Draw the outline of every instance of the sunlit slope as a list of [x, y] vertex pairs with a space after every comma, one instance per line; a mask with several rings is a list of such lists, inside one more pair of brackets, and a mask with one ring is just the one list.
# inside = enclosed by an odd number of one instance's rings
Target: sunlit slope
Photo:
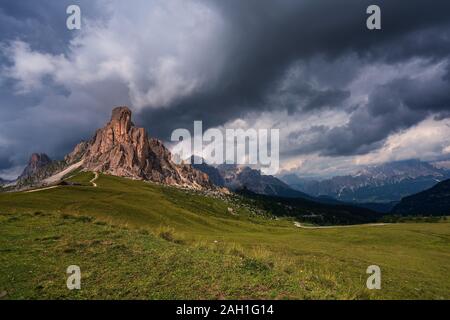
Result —
[[[346, 299], [385, 298], [419, 298], [450, 299], [450, 226], [448, 222], [421, 224], [395, 224], [376, 227], [356, 226], [345, 228], [309, 230], [296, 228], [289, 219], [276, 220], [256, 216], [236, 203], [173, 188], [102, 175], [95, 181], [98, 187], [93, 187], [90, 182], [95, 175], [83, 172], [70, 179], [79, 186], [67, 186], [31, 193], [0, 194], [0, 264], [4, 266], [0, 281], [0, 290], [15, 290], [13, 297], [66, 297], [215, 298], [342, 298]], [[68, 293], [61, 281], [65, 276], [65, 266], [73, 261], [87, 264], [87, 289], [79, 293]], [[370, 291], [365, 288], [367, 266], [380, 265], [382, 272], [382, 290]]]
[[[69, 186], [63, 186], [53, 189], [30, 193], [16, 193], [0, 194], [0, 208], [18, 212], [40, 210], [87, 215], [104, 219], [109, 222], [122, 223], [133, 227], [152, 228], [163, 226], [170, 226], [180, 231], [185, 231], [210, 234], [214, 232], [220, 233], [258, 229], [249, 219], [247, 211], [237, 208], [234, 216], [227, 210], [232, 205], [221, 200], [196, 194], [190, 191], [159, 185], [110, 176], [101, 175], [95, 183], [99, 186], [95, 188], [88, 182], [95, 176], [91, 173], [81, 173], [68, 180], [83, 185]], [[266, 219], [254, 218], [255, 221], [266, 222]]]

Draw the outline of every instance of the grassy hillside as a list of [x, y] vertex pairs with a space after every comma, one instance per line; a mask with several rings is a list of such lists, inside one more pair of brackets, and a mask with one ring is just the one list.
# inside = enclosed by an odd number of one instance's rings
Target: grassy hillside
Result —
[[394, 208], [393, 213], [403, 215], [433, 215], [438, 216], [450, 214], [450, 179], [439, 183], [429, 189], [402, 199]]
[[[64, 186], [32, 193], [0, 193], [0, 297], [4, 292], [6, 298], [156, 298], [214, 298], [373, 299], [385, 298], [432, 299], [450, 299], [450, 226], [449, 222], [433, 223], [394, 224], [376, 227], [364, 226], [324, 229], [299, 229], [288, 219], [276, 219], [255, 214], [252, 207], [240, 205], [239, 199], [207, 196], [190, 191], [103, 175], [96, 181], [97, 187], [90, 186], [89, 181], [95, 176], [90, 173], [80, 173], [70, 179], [83, 186]], [[72, 264], [80, 265], [82, 272], [82, 290], [74, 292], [65, 288], [66, 268]], [[382, 289], [374, 291], [365, 288], [366, 268], [374, 263], [382, 268]]]

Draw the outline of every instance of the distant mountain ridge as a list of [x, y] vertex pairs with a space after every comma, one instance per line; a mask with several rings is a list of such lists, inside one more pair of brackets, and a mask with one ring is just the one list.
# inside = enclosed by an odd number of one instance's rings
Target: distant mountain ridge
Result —
[[32, 154], [29, 160], [28, 164], [24, 169], [22, 173], [18, 178], [19, 180], [24, 178], [29, 177], [35, 174], [42, 168], [50, 164], [53, 161], [44, 153], [35, 153], [33, 154]]
[[400, 161], [388, 163], [377, 166], [373, 166], [365, 168], [352, 175], [342, 176], [338, 176], [321, 181], [315, 180], [301, 179], [297, 176], [291, 174], [280, 178], [295, 189], [304, 192], [313, 196], [319, 196], [323, 195], [331, 197], [341, 201], [362, 203], [363, 202], [392, 202], [401, 200], [404, 197], [425, 190], [450, 177], [450, 171], [443, 168], [438, 168], [428, 163], [417, 160]]
[[[279, 179], [270, 175], [263, 175], [260, 170], [253, 169], [247, 166], [230, 164], [221, 164], [216, 167], [206, 164], [203, 158], [193, 156], [191, 159], [194, 168], [208, 174], [212, 182], [217, 185], [225, 187], [231, 190], [236, 191], [245, 189], [254, 193], [264, 195], [284, 197], [300, 197], [309, 199], [313, 198], [302, 192], [295, 190]], [[197, 157], [197, 162], [201, 162], [201, 164], [195, 164], [193, 160]]]
[[65, 167], [65, 163], [62, 161], [53, 161], [49, 156], [44, 153], [33, 153], [30, 158], [28, 163], [21, 174], [16, 180], [16, 184], [19, 188], [25, 186], [31, 186], [40, 184], [43, 180], [49, 177], [57, 172], [61, 170]]
[[403, 198], [400, 203], [396, 205], [392, 211], [393, 214], [406, 215], [436, 215], [441, 216], [450, 215], [450, 179], [437, 184], [432, 188], [410, 196]]

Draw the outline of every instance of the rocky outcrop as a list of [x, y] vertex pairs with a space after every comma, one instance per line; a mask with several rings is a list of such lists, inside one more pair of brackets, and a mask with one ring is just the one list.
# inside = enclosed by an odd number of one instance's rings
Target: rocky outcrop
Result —
[[45, 154], [41, 154], [35, 153], [33, 154], [32, 154], [27, 165], [20, 176], [19, 175], [19, 180], [22, 179], [29, 177], [35, 174], [42, 168], [46, 166], [52, 162], [52, 160]]
[[89, 145], [88, 142], [83, 141], [78, 144], [71, 153], [68, 154], [64, 159], [67, 165], [71, 165], [80, 161], [83, 157]]
[[178, 165], [173, 162], [171, 153], [160, 140], [148, 137], [146, 130], [135, 126], [131, 119], [132, 114], [130, 109], [126, 107], [118, 107], [113, 110], [111, 119], [105, 127], [97, 130], [91, 141], [78, 144], [72, 153], [66, 156], [66, 162], [71, 163], [83, 161], [82, 167], [86, 170], [114, 175], [118, 176], [152, 181], [172, 185], [188, 186], [198, 188], [214, 188], [206, 174], [196, 170], [191, 165]]
[[43, 180], [51, 176], [57, 172], [63, 169], [65, 165], [64, 161], [52, 161], [46, 154], [42, 153], [35, 153], [31, 155], [31, 156], [27, 165], [17, 180], [17, 186], [21, 187], [25, 185], [37, 185]]
[[179, 165], [173, 162], [171, 153], [160, 140], [148, 137], [146, 130], [135, 126], [131, 119], [132, 114], [130, 109], [126, 107], [118, 107], [112, 110], [111, 120], [102, 128], [97, 130], [91, 141], [79, 143], [62, 161], [52, 161], [46, 154], [32, 154], [29, 163], [22, 174], [18, 179], [17, 188], [22, 189], [29, 186], [44, 185], [55, 179], [61, 179], [60, 174], [71, 167], [87, 171], [100, 172], [112, 175], [156, 182], [164, 184], [191, 187], [197, 189], [216, 189], [207, 174], [195, 169], [190, 165], [183, 164]]

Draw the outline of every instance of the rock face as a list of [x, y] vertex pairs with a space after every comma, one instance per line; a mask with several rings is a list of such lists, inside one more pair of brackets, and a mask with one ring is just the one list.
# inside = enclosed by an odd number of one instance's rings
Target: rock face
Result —
[[118, 176], [146, 180], [172, 185], [188, 186], [198, 188], [213, 188], [213, 185], [206, 174], [196, 170], [189, 165], [177, 165], [172, 161], [171, 154], [161, 141], [149, 137], [145, 129], [136, 127], [131, 120], [131, 110], [126, 107], [118, 107], [113, 110], [111, 120], [104, 128], [97, 130], [91, 141], [78, 144], [72, 152], [65, 159], [68, 164], [83, 160], [83, 168], [90, 171], [101, 172]]
[[68, 164], [72, 164], [81, 161], [82, 158], [87, 149], [89, 144], [87, 143], [89, 142], [81, 142], [76, 146], [72, 152], [65, 156], [64, 161]]
[[27, 166], [25, 168], [22, 173], [17, 180], [17, 186], [22, 187], [20, 186], [27, 185], [32, 185], [39, 184], [39, 182], [49, 177], [63, 168], [65, 164], [63, 161], [53, 161], [45, 154], [41, 154], [35, 153], [31, 155], [31, 156]]
[[27, 165], [20, 176], [19, 175], [19, 180], [22, 179], [35, 175], [40, 169], [50, 164], [53, 161], [45, 154], [41, 154], [35, 153], [33, 154], [32, 154]]

